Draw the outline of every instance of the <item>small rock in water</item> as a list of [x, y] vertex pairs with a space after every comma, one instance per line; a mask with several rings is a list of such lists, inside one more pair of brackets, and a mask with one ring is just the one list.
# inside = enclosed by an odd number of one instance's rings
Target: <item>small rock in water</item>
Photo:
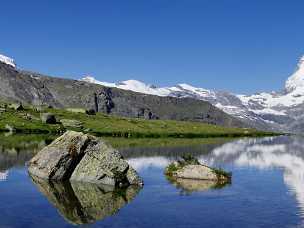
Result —
[[223, 181], [230, 181], [231, 179], [231, 173], [226, 172], [222, 170], [218, 169], [211, 168], [207, 166], [200, 164], [197, 159], [190, 157], [184, 157], [184, 159], [180, 161], [171, 163], [166, 169], [166, 175], [167, 175], [174, 178], [180, 178], [198, 180], [202, 180]]
[[176, 161], [172, 163], [166, 168], [165, 173], [167, 177], [168, 181], [178, 188], [183, 190], [183, 192], [189, 193], [197, 191], [204, 191], [213, 188], [221, 188], [226, 185], [231, 183], [231, 173], [226, 172], [220, 169], [214, 169], [204, 165], [200, 164], [199, 161], [191, 156], [184, 156], [182, 160]]
[[40, 177], [40, 178], [56, 180], [66, 180], [70, 179], [76, 181], [104, 184], [116, 186], [143, 185], [143, 181], [138, 175], [136, 171], [125, 161], [119, 152], [108, 145], [101, 139], [78, 132], [68, 131], [38, 153], [29, 163], [29, 174]]

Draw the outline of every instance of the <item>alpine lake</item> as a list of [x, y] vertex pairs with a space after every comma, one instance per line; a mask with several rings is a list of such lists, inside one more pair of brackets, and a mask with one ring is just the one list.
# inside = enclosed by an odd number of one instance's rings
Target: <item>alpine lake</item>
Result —
[[[52, 142], [55, 137], [42, 135], [0, 135], [0, 227], [72, 227], [76, 226], [93, 227], [160, 227], [304, 227], [304, 141], [302, 137], [286, 136], [259, 138], [250, 138], [228, 139], [219, 138], [209, 139], [132, 139], [108, 138], [109, 143], [119, 150], [132, 167], [136, 169], [143, 179], [145, 184], [143, 188], [130, 187], [123, 190], [118, 190], [92, 184], [66, 182], [62, 183], [48, 182], [31, 178], [28, 174], [26, 164], [40, 149]], [[218, 186], [211, 182], [187, 180], [176, 182], [169, 179], [164, 175], [165, 166], [186, 154], [190, 154], [197, 158], [202, 163], [232, 172], [232, 183], [222, 186]]]

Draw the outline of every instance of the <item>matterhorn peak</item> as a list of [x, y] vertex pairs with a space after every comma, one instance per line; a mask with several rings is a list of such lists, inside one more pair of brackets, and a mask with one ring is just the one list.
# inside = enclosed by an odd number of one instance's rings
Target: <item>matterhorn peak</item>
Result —
[[298, 65], [297, 69], [294, 74], [291, 75], [286, 82], [285, 87], [287, 92], [289, 93], [299, 88], [304, 88], [304, 56], [302, 56], [299, 61], [297, 67]]
[[304, 54], [300, 59], [298, 63], [298, 68], [303, 68], [304, 66]]
[[15, 62], [12, 58], [6, 57], [8, 56], [2, 55], [0, 53], [0, 62], [4, 63], [11, 66], [15, 68], [16, 66]]

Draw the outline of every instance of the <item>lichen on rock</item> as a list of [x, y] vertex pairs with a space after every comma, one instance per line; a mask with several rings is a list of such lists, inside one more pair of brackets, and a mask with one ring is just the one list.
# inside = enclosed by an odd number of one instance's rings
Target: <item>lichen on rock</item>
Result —
[[143, 181], [138, 175], [136, 171], [125, 161], [119, 152], [107, 144], [101, 139], [90, 135], [84, 134], [80, 132], [68, 131], [48, 146], [43, 149], [30, 161], [28, 170], [31, 175], [50, 180], [71, 180], [76, 181], [110, 185], [114, 186], [125, 187], [131, 185], [143, 185]]

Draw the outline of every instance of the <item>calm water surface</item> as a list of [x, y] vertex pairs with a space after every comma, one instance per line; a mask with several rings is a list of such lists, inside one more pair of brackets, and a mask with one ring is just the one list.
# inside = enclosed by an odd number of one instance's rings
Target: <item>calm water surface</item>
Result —
[[[10, 139], [6, 137], [0, 137], [0, 227], [68, 227], [81, 225], [88, 227], [214, 227], [300, 227], [304, 226], [304, 139], [299, 137], [284, 137], [249, 139], [241, 139], [226, 143], [173, 147], [147, 148], [141, 147], [120, 149], [123, 154], [144, 179], [145, 185], [143, 189], [130, 188], [124, 191], [118, 191], [102, 186], [74, 183], [47, 183], [40, 180], [32, 180], [28, 175], [24, 164], [42, 147], [51, 142], [40, 139], [24, 139], [17, 143], [9, 143]], [[184, 153], [193, 153], [200, 161], [212, 166], [223, 168], [233, 173], [232, 184], [217, 189], [212, 183], [204, 182], [188, 182], [172, 183], [163, 176], [164, 167]]]

